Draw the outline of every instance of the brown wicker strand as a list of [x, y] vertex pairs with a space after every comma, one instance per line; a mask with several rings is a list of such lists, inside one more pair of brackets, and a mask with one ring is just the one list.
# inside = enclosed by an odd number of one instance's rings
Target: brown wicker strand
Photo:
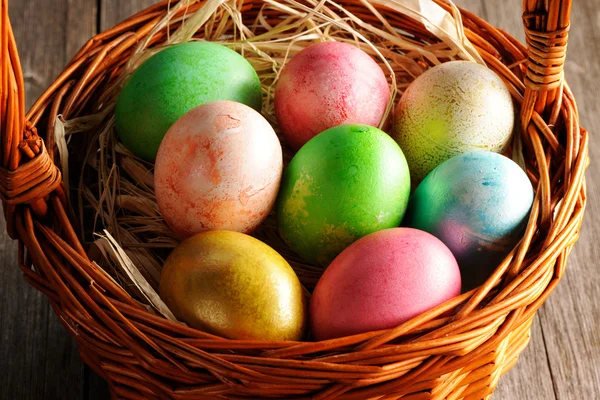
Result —
[[31, 202], [36, 199], [42, 198], [53, 192], [61, 183], [61, 173], [50, 159], [41, 139], [35, 142], [41, 144], [41, 149], [35, 144], [38, 155], [26, 141], [22, 141], [23, 145], [27, 150], [23, 149], [28, 157], [30, 153], [32, 158], [14, 170], [10, 170], [0, 167], [0, 199], [7, 204], [12, 205], [16, 205]]

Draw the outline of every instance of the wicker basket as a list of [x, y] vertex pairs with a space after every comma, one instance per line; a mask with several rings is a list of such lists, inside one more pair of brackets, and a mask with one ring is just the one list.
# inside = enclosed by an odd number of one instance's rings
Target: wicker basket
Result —
[[[567, 258], [578, 237], [586, 201], [584, 173], [588, 160], [588, 134], [580, 127], [575, 100], [563, 76], [571, 0], [523, 0], [527, 46], [467, 11], [460, 11], [467, 36], [485, 62], [503, 78], [521, 109], [521, 136], [528, 173], [536, 189], [535, 203], [524, 237], [484, 285], [394, 329], [321, 342], [263, 342], [226, 340], [171, 322], [148, 311], [90, 261], [73, 227], [74, 222], [59, 168], [55, 164], [57, 150], [53, 132], [56, 115], [74, 117], [90, 100], [98, 97], [107, 81], [114, 79], [138, 42], [149, 34], [160, 19], [176, 1], [159, 3], [90, 40], [25, 115], [23, 75], [7, 13], [7, 0], [1, 0], [1, 146], [0, 191], [9, 235], [19, 241], [19, 265], [27, 281], [47, 296], [59, 319], [77, 342], [82, 359], [109, 383], [113, 397], [137, 399], [174, 398], [236, 398], [453, 399], [489, 399], [501, 375], [511, 368], [527, 344], [534, 314], [558, 283], [565, 270]], [[379, 1], [341, 0], [340, 4], [364, 18], [373, 18], [374, 10], [384, 15], [389, 23], [417, 36], [432, 39], [422, 24], [397, 13]], [[243, 13], [253, 19], [266, 0], [246, 0]], [[167, 38], [163, 27], [149, 44], [154, 46]], [[450, 6], [439, 0], [440, 5], [450, 11]]]

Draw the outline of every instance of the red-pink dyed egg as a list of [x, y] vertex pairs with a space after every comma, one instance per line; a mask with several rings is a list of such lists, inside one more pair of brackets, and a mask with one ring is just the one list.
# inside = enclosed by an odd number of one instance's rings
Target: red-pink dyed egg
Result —
[[266, 119], [253, 109], [243, 104], [230, 101], [218, 101], [200, 105], [184, 115], [169, 129], [160, 146], [155, 164], [155, 191], [160, 211], [170, 228], [182, 238], [207, 230], [228, 230], [248, 233], [255, 229], [267, 216], [275, 201], [282, 173], [282, 149], [276, 134]]
[[374, 60], [366, 53], [353, 45], [337, 42], [327, 42], [309, 46], [291, 58], [280, 75], [275, 92], [275, 112], [278, 123], [288, 142], [293, 148], [297, 149], [320, 132], [335, 126], [352, 123], [378, 126], [383, 118], [390, 96], [390, 89], [384, 73]]
[[460, 294], [461, 290], [461, 278], [458, 265], [450, 250], [437, 238], [426, 232], [409, 228], [392, 228], [370, 234], [353, 243], [335, 258], [318, 282], [311, 299], [310, 310], [313, 337], [318, 341], [377, 330], [392, 328], [435, 307]]

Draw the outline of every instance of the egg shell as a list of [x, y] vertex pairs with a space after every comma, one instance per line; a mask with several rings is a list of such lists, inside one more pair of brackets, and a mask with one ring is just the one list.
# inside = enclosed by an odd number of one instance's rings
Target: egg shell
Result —
[[387, 134], [372, 126], [351, 124], [332, 128], [318, 135], [303, 146], [285, 170], [279, 195], [277, 210], [279, 232], [286, 243], [307, 261], [325, 266], [346, 247], [359, 238], [375, 231], [398, 226], [405, 212], [410, 193], [410, 178], [407, 164], [400, 148]]
[[526, 224], [534, 198], [533, 188], [526, 174], [515, 162], [504, 156], [491, 152], [472, 152], [449, 159], [432, 171], [421, 183], [412, 195], [403, 225], [427, 231], [440, 239], [451, 249], [461, 268], [463, 277], [463, 285], [466, 290], [479, 286], [487, 279], [504, 256], [506, 256], [518, 241]]
[[248, 61], [234, 51], [217, 43], [205, 42], [189, 42], [166, 48], [145, 61], [132, 75], [123, 88], [116, 103], [115, 117], [116, 129], [122, 143], [136, 155], [148, 161], [154, 161], [161, 141], [171, 125], [185, 113], [198, 105], [217, 100], [230, 100], [245, 103], [260, 112], [262, 99], [261, 84], [255, 71]]
[[183, 116], [169, 129], [159, 149], [155, 169], [155, 191], [159, 208], [166, 222], [175, 233], [182, 237], [208, 230], [223, 229], [247, 233], [252, 231], [265, 219], [275, 202], [283, 168], [281, 144], [271, 126], [258, 112], [243, 104], [229, 101], [217, 101], [198, 106]]
[[372, 331], [392, 328], [435, 307], [460, 294], [461, 288], [461, 279], [458, 266], [451, 252], [440, 240], [425, 232], [408, 228], [394, 228], [372, 233], [357, 241], [343, 251], [326, 270], [316, 286], [311, 299], [310, 311], [312, 334], [316, 340], [324, 340]]
[[456, 155], [478, 150], [501, 152], [505, 149], [514, 127], [514, 108], [510, 93], [500, 77], [487, 67], [472, 62], [462, 61], [454, 61], [441, 64], [427, 71], [412, 82], [401, 97], [394, 114], [394, 126], [391, 134], [403, 150], [406, 156], [414, 186], [418, 184], [429, 172], [444, 161]]
[[159, 291], [161, 298], [179, 319], [198, 329], [231, 339], [260, 340], [299, 340], [304, 336], [308, 311], [302, 287], [295, 273], [285, 259], [269, 246], [250, 236], [231, 231], [210, 231], [193, 236], [182, 242], [169, 256], [162, 270]]
[[366, 53], [353, 45], [337, 42], [326, 42], [309, 46], [293, 56], [283, 69], [277, 83], [275, 94], [275, 115], [287, 141], [296, 150], [313, 137], [326, 129], [339, 125], [352, 123], [379, 126], [390, 98], [390, 89], [384, 73], [375, 61]]

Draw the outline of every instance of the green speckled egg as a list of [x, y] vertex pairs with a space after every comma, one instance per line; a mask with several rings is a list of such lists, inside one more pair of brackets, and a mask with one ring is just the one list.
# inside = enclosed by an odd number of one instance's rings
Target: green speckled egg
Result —
[[124, 86], [116, 104], [115, 119], [117, 132], [122, 143], [137, 156], [149, 161], [154, 161], [162, 139], [171, 125], [185, 113], [198, 105], [217, 100], [229, 100], [243, 103], [260, 112], [261, 106], [261, 84], [255, 71], [248, 61], [234, 51], [217, 43], [205, 42], [189, 42], [167, 48], [148, 59], [133, 74]]
[[279, 232], [286, 243], [307, 261], [325, 266], [345, 248], [358, 239], [372, 232], [398, 226], [404, 216], [410, 193], [410, 177], [407, 163], [402, 151], [393, 139], [379, 129], [366, 125], [347, 124], [328, 129], [308, 141], [296, 154], [284, 172], [277, 208]]
[[509, 141], [514, 125], [514, 109], [510, 93], [500, 77], [487, 67], [469, 61], [455, 61], [443, 63], [429, 70], [412, 82], [402, 96], [395, 110], [392, 135], [404, 152], [411, 172], [414, 187], [432, 170], [447, 159], [457, 155], [479, 150], [502, 152]]

